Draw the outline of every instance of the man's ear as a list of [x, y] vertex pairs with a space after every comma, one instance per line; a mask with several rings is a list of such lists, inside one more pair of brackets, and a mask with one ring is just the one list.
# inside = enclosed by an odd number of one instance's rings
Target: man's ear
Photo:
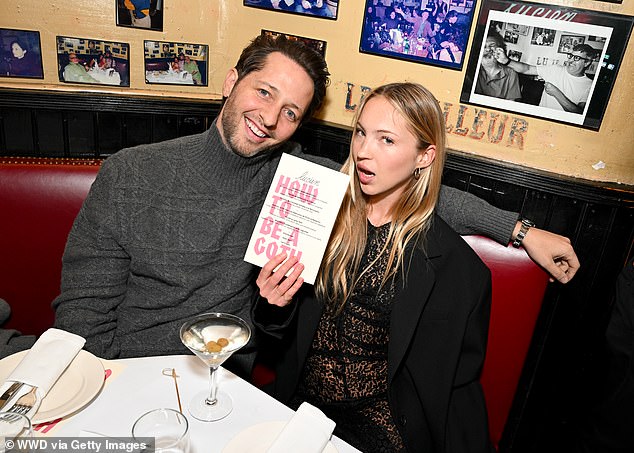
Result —
[[236, 68], [230, 69], [225, 78], [223, 85], [223, 97], [228, 97], [232, 91], [238, 79], [238, 73]]

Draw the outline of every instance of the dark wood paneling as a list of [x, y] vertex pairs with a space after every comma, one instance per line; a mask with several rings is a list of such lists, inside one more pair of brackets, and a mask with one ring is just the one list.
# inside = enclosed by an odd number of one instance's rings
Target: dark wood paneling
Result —
[[[501, 452], [542, 453], [558, 443], [566, 425], [574, 422], [576, 414], [583, 413], [588, 403], [584, 386], [594, 378], [602, 337], [611, 308], [610, 295], [617, 275], [631, 254], [634, 235], [634, 188], [576, 180], [451, 151], [447, 160], [444, 179], [445, 184], [473, 193], [498, 207], [519, 212], [537, 222], [540, 227], [569, 236], [583, 265], [577, 276], [569, 285], [552, 284], [548, 290], [501, 446]], [[42, 92], [0, 89], [0, 156], [29, 155], [78, 157], [106, 157], [122, 147], [164, 140], [203, 131], [210, 126], [220, 107], [220, 102], [122, 96], [105, 94]], [[303, 126], [294, 137], [309, 153], [325, 156], [341, 162], [347, 157], [351, 129], [323, 123], [311, 122]]]
[[38, 155], [54, 157], [62, 157], [66, 148], [64, 136], [64, 116], [62, 112], [49, 110], [40, 110], [36, 112], [37, 144]]

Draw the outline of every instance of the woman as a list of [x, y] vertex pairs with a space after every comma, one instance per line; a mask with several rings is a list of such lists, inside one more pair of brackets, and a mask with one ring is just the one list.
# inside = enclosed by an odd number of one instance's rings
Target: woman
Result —
[[442, 111], [435, 97], [422, 86], [408, 82], [381, 86], [370, 93], [359, 108], [355, 122], [350, 154], [341, 171], [350, 174], [351, 181], [328, 244], [315, 288], [302, 287], [302, 264], [279, 254], [263, 267], [257, 279], [261, 297], [254, 306], [254, 320], [260, 329], [283, 342], [270, 349], [281, 353], [273, 395], [294, 407], [305, 400], [317, 406], [338, 424], [335, 433], [364, 452], [485, 452], [490, 451], [485, 403], [478, 379], [485, 355], [490, 304], [490, 273], [468, 245], [435, 214], [445, 155], [445, 131]]
[[10, 44], [12, 55], [9, 62], [9, 75], [15, 76], [34, 77], [43, 77], [42, 68], [39, 57], [34, 53], [29, 51], [25, 45], [19, 41], [15, 40]]

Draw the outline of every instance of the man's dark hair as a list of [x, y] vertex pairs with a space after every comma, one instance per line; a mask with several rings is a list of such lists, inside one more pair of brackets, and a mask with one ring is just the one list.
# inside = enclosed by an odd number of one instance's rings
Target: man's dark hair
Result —
[[314, 91], [312, 99], [302, 118], [302, 122], [309, 120], [316, 111], [322, 106], [326, 93], [326, 88], [329, 83], [329, 74], [326, 62], [321, 54], [300, 41], [294, 41], [287, 39], [283, 34], [275, 37], [268, 35], [259, 35], [243, 50], [235, 67], [238, 73], [238, 82], [248, 74], [262, 69], [268, 56], [273, 53], [278, 52], [295, 62], [302, 67], [313, 81], [314, 85]]
[[497, 32], [492, 29], [490, 29], [486, 39], [492, 39], [495, 43], [497, 47], [501, 48], [506, 52], [507, 48], [506, 44], [502, 36]]
[[573, 47], [573, 51], [582, 52], [586, 54], [589, 59], [593, 60], [596, 56], [596, 51], [594, 48], [587, 44], [583, 43], [584, 44], [578, 44]]

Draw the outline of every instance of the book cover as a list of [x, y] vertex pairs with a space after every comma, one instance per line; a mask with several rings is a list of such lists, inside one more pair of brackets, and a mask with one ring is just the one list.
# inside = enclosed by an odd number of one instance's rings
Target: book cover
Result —
[[265, 265], [271, 258], [283, 252], [290, 256], [297, 256], [305, 268], [302, 275], [306, 283], [314, 284], [330, 235], [349, 181], [348, 175], [291, 155], [283, 154], [261, 210], [247, 249], [244, 260], [261, 267]]

